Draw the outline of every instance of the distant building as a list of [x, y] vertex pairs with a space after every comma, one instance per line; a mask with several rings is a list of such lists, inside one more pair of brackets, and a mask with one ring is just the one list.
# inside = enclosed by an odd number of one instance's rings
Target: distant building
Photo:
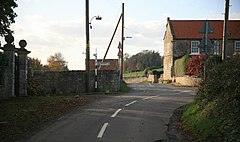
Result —
[[[173, 65], [175, 60], [187, 54], [192, 55], [196, 55], [200, 54], [200, 50], [198, 46], [204, 35], [199, 32], [201, 28], [204, 24], [205, 20], [171, 20], [168, 16], [164, 38], [164, 72], [163, 77], [165, 80], [172, 79], [171, 69]], [[240, 20], [229, 20], [228, 29], [228, 39], [226, 51], [226, 56], [230, 57], [235, 54], [240, 52]], [[209, 34], [208, 36], [211, 41], [213, 45], [213, 49], [211, 50], [211, 54], [221, 55], [222, 42], [223, 36], [223, 26], [224, 20], [208, 20], [214, 32], [213, 34]]]
[[[110, 65], [102, 65], [100, 69], [101, 70], [118, 70], [119, 68], [119, 66], [118, 59], [105, 59], [104, 62]], [[95, 70], [95, 59], [90, 59], [90, 70]], [[98, 63], [102, 62], [102, 59], [98, 59], [97, 62], [100, 62]], [[99, 70], [99, 65], [97, 66], [98, 68]]]

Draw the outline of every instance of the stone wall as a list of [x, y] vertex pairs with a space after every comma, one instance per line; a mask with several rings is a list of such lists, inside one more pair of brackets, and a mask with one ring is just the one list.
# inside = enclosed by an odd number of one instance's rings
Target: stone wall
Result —
[[[118, 87], [120, 87], [119, 82], [119, 72], [117, 71], [105, 70], [102, 70], [98, 71], [98, 91], [101, 92], [118, 92], [120, 88]], [[94, 75], [92, 72], [91, 79], [92, 80], [94, 80], [93, 75]]]
[[[60, 94], [68, 95], [85, 93], [86, 91], [86, 78], [85, 71], [32, 71], [32, 76], [43, 89], [44, 90], [44, 94], [52, 95], [53, 94]], [[118, 90], [119, 83], [118, 79], [119, 79], [117, 71], [98, 71], [98, 90], [96, 91], [105, 92], [117, 92]], [[94, 92], [95, 90], [94, 85], [95, 81], [95, 77], [94, 72], [91, 72], [90, 79], [90, 92]]]
[[133, 77], [131, 78], [124, 78], [124, 81], [129, 84], [134, 83], [140, 83], [146, 81], [147, 81], [147, 77]]
[[5, 68], [0, 66], [0, 98], [3, 97], [3, 96], [5, 92], [5, 80], [4, 82], [5, 78]]
[[176, 83], [180, 84], [184, 86], [199, 86], [202, 80], [200, 79], [202, 78], [198, 78], [187, 76], [183, 76], [185, 77], [176, 77], [174, 78]]

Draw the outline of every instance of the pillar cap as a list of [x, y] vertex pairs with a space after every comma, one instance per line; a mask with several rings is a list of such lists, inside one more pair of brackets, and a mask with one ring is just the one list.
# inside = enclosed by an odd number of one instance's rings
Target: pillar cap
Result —
[[9, 34], [5, 36], [5, 41], [9, 44], [10, 44], [14, 41], [14, 37], [10, 34]]
[[21, 48], [25, 48], [27, 44], [26, 40], [21, 40], [19, 41], [19, 45]]

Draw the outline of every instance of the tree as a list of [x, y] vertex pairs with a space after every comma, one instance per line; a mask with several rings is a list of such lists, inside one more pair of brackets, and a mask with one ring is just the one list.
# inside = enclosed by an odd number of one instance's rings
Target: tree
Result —
[[4, 35], [12, 33], [13, 31], [8, 28], [10, 28], [10, 24], [15, 22], [14, 18], [18, 15], [12, 10], [17, 7], [16, 0], [0, 0], [0, 36], [4, 36]]
[[126, 61], [127, 60], [131, 57], [130, 54], [126, 53], [124, 55], [124, 59], [122, 60]]
[[124, 62], [124, 71], [132, 71], [143, 70], [148, 67], [151, 67], [162, 66], [162, 58], [158, 52], [146, 50], [141, 51], [143, 52], [137, 53], [137, 54], [130, 57], [131, 58], [126, 58], [126, 60]]
[[48, 64], [47, 65], [48, 69], [54, 71], [64, 70], [68, 70], [67, 63], [65, 60], [63, 55], [59, 52], [58, 53], [54, 53], [56, 54], [50, 56], [47, 60]]
[[29, 60], [32, 70], [45, 70], [46, 69], [43, 65], [42, 63], [41, 65], [41, 60], [40, 60], [37, 58], [29, 58]]

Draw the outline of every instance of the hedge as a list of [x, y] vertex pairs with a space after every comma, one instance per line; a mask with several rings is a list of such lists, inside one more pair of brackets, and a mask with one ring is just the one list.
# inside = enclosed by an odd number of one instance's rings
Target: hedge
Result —
[[181, 77], [185, 75], [186, 75], [188, 63], [188, 61], [190, 58], [190, 56], [188, 55], [184, 55], [182, 58], [175, 60], [174, 65], [174, 75], [177, 77]]

